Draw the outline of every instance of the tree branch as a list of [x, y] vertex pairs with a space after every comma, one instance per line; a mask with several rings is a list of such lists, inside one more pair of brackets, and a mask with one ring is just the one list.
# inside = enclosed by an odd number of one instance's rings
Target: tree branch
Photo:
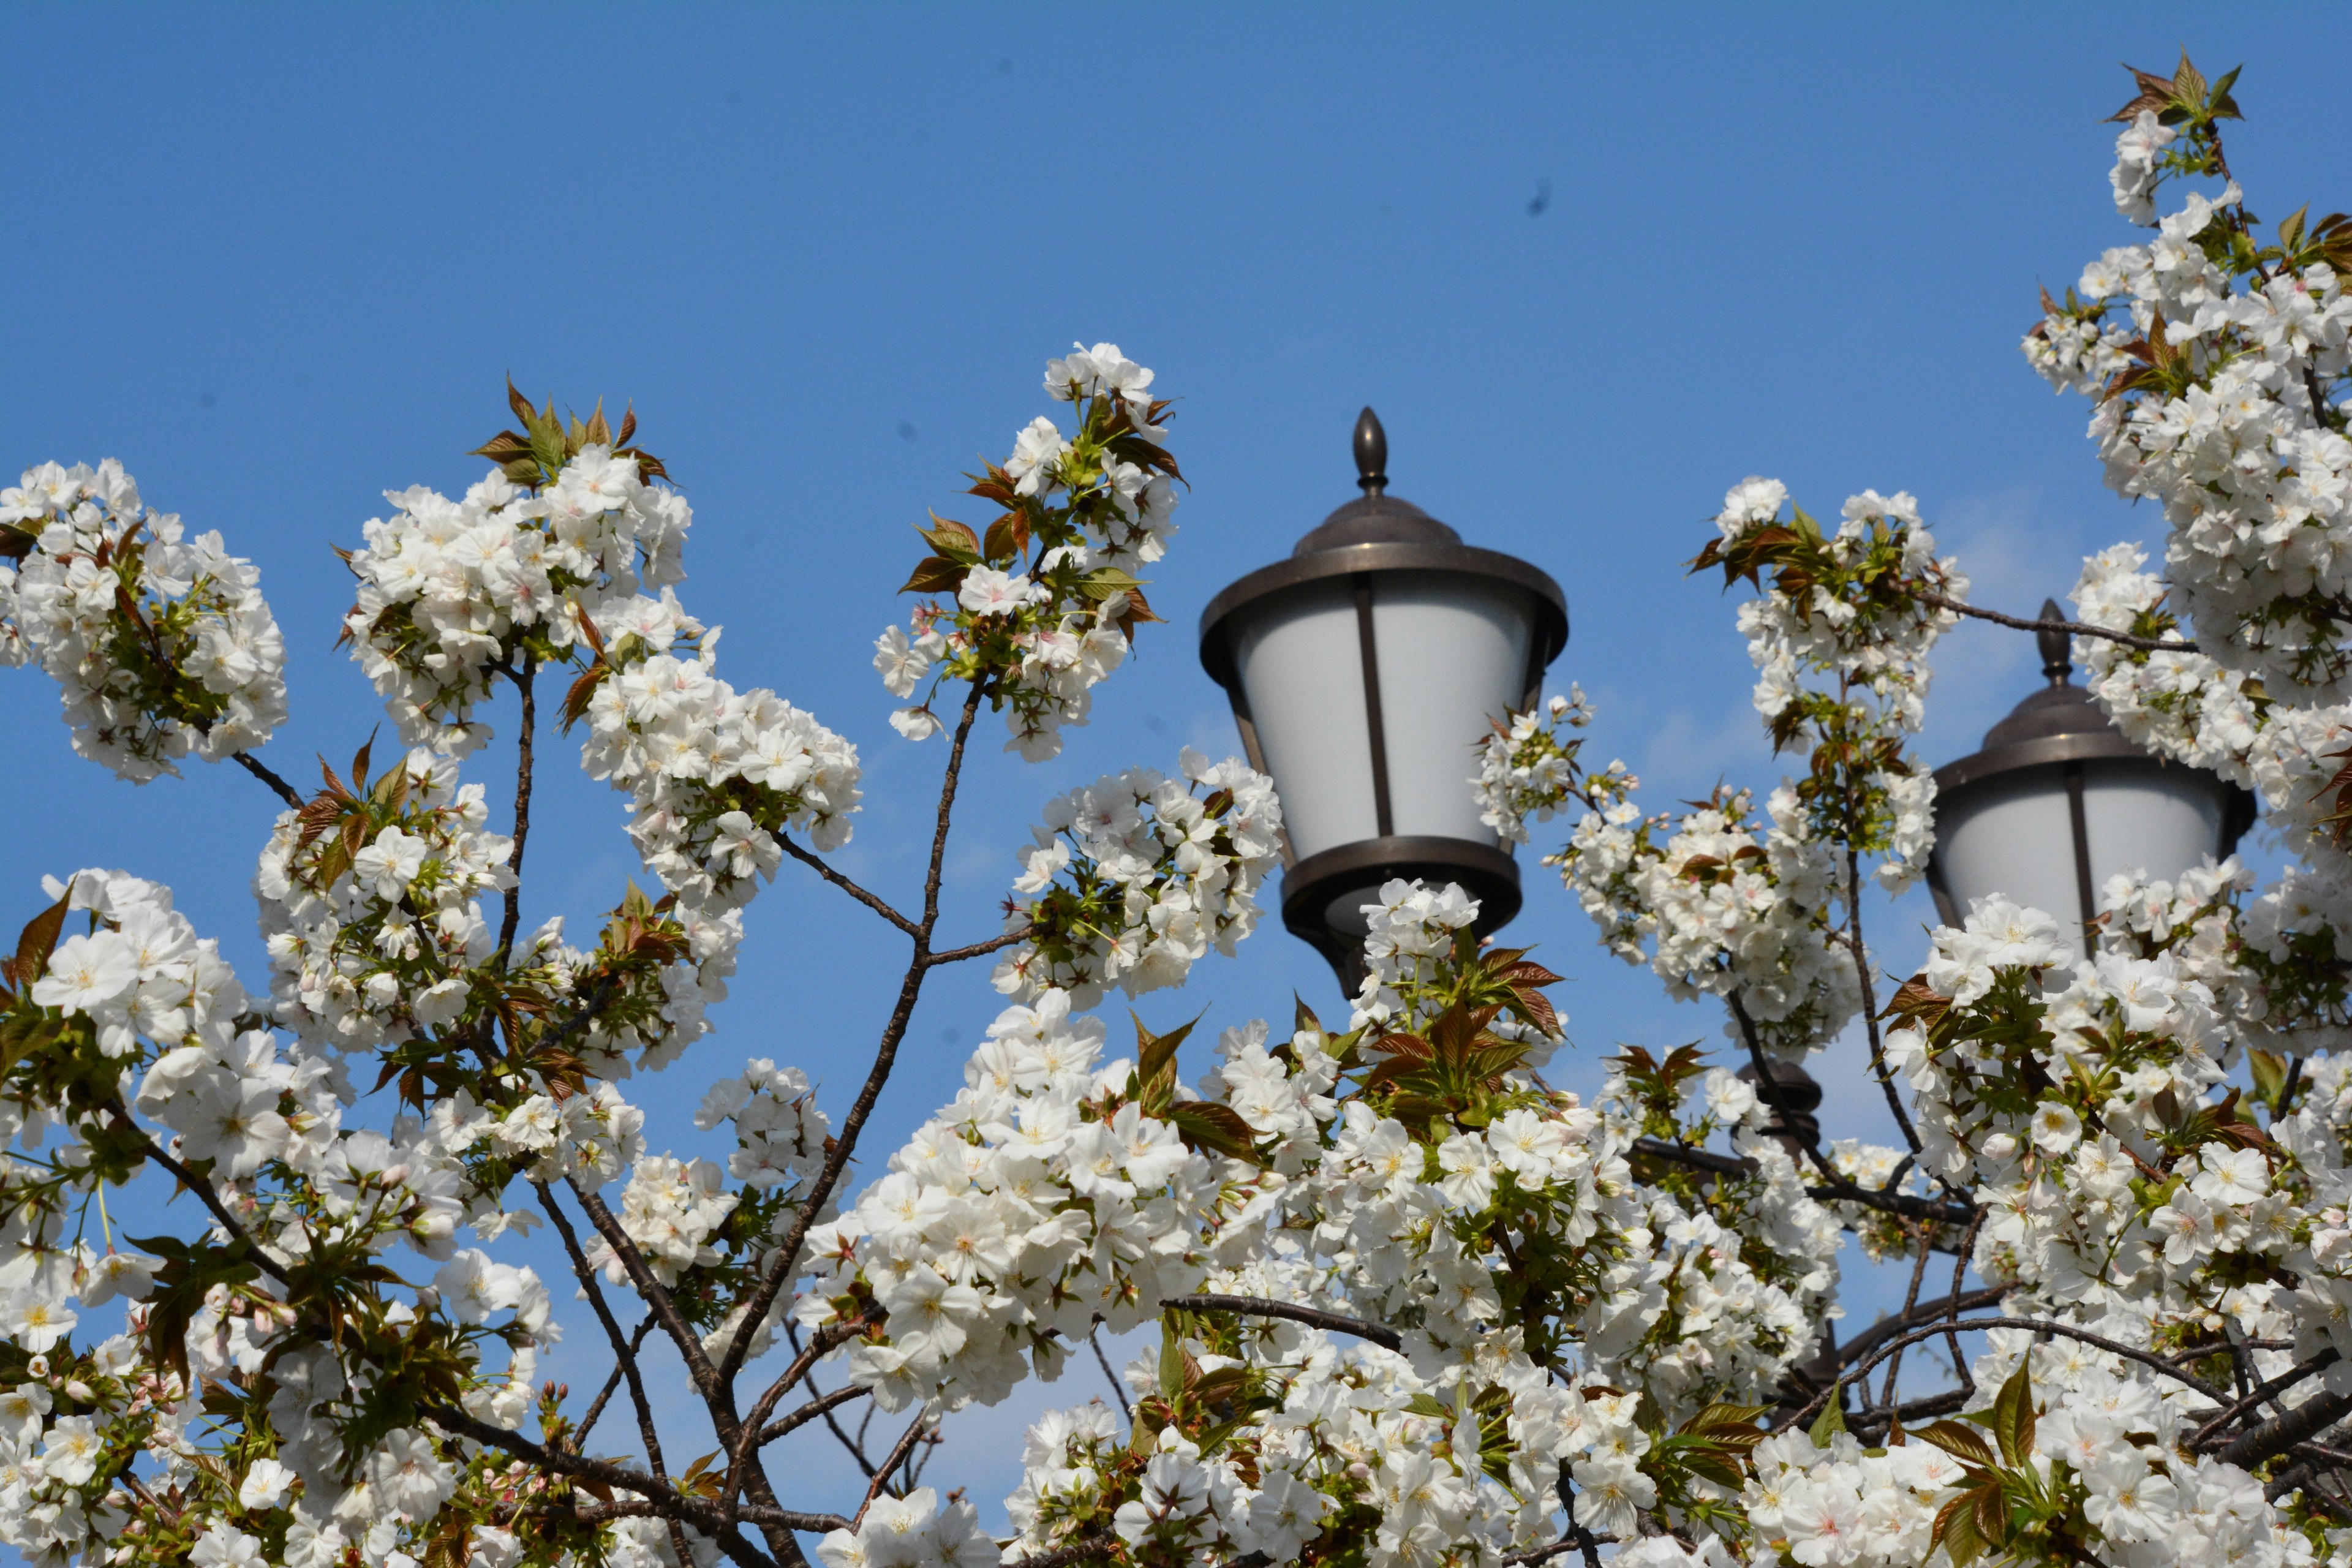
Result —
[[667, 1484], [667, 1475], [649, 1401], [643, 1384], [636, 1352], [646, 1330], [656, 1319], [650, 1312], [634, 1340], [625, 1340], [608, 1305], [595, 1270], [591, 1266], [567, 1216], [563, 1215], [551, 1187], [543, 1182], [532, 1184], [560, 1236], [578, 1279], [616, 1355], [616, 1369], [625, 1377], [649, 1465], [655, 1477]]
[[758, 1445], [764, 1446], [779, 1439], [810, 1421], [827, 1415], [838, 1407], [870, 1393], [866, 1387], [856, 1384], [846, 1384], [832, 1393], [818, 1396], [761, 1430], [757, 1437]]
[[2218, 1451], [2221, 1460], [2249, 1469], [2273, 1457], [2284, 1453], [2313, 1437], [2352, 1411], [2352, 1394], [2321, 1394], [2281, 1416], [2240, 1436]]
[[1163, 1299], [1162, 1307], [1202, 1311], [1222, 1311], [1289, 1321], [1360, 1338], [1392, 1352], [1401, 1351], [1401, 1335], [1394, 1330], [1372, 1321], [1301, 1305], [1256, 1297], [1207, 1293]]
[[[1842, 1373], [1831, 1385], [1774, 1428], [1775, 1432], [1790, 1430], [1811, 1417], [1846, 1384], [1863, 1379], [1881, 1362], [1906, 1346], [1950, 1333], [2000, 1328], [2021, 1329], [2071, 1338], [2146, 1365], [2195, 1390], [2217, 1405], [2226, 1403], [2226, 1392], [2174, 1366], [2156, 1355], [2074, 1326], [2045, 1320], [1998, 1317], [1938, 1323], [1904, 1335], [1885, 1345], [1852, 1372]], [[2312, 1434], [2298, 1433], [2294, 1442]], [[2352, 1395], [2347, 1395], [2347, 1408], [2352, 1408]]]
[[822, 879], [842, 889], [910, 936], [919, 935], [920, 928], [887, 901], [841, 873], [822, 858], [796, 843], [787, 835], [779, 834], [776, 840], [787, 855], [815, 870]]
[[305, 803], [301, 795], [282, 777], [247, 752], [240, 751], [230, 753], [230, 758], [272, 790], [291, 808], [299, 811]]
[[[842, 1176], [890, 1073], [926, 975], [929, 937], [936, 924], [945, 849], [967, 742], [983, 695], [983, 683], [974, 680], [959, 719], [944, 775], [925, 886], [923, 913], [913, 939], [915, 950], [868, 1075], [832, 1144], [818, 1176], [802, 1200], [799, 1215], [741, 1319], [746, 1328], [761, 1321], [792, 1272], [809, 1231]], [[730, 1384], [741, 1367], [751, 1335], [740, 1332], [729, 1346], [717, 1373], [721, 1381]]]
[[516, 880], [505, 890], [503, 913], [497, 950], [502, 968], [508, 961], [520, 920], [520, 874], [530, 826], [530, 812], [533, 786], [536, 659], [527, 654], [521, 670], [505, 669], [520, 696], [513, 840], [509, 867]]
[[[289, 1275], [221, 1202], [208, 1181], [199, 1177], [167, 1153], [142, 1129], [148, 1157], [172, 1173], [180, 1184], [193, 1193], [231, 1236], [247, 1246], [254, 1264], [281, 1284], [290, 1283]], [[117, 1110], [108, 1113], [126, 1127], [133, 1125]]]
[[1015, 944], [1029, 938], [1035, 929], [1032, 926], [1024, 926], [1022, 930], [964, 947], [927, 954], [923, 962], [926, 967], [937, 967], [987, 954]]
[[2287, 1388], [2322, 1372], [2336, 1362], [2339, 1353], [2329, 1348], [2248, 1392], [2239, 1400], [2220, 1412], [2191, 1435], [2187, 1446], [2193, 1449], [2209, 1439], [2222, 1427]]
[[2145, 651], [2202, 652], [2195, 642], [2147, 637], [2065, 620], [2026, 619], [1976, 606], [1935, 593], [1920, 592], [1912, 596], [1930, 606], [1995, 623], [2014, 629], [2036, 632], [2049, 631], [2107, 640]]

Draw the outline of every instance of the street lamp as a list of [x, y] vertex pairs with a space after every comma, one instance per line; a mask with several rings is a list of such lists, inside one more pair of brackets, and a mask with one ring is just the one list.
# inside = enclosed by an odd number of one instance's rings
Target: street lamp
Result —
[[1289, 558], [1245, 575], [1213, 599], [1201, 619], [1202, 663], [1228, 694], [1251, 764], [1274, 778], [1286, 822], [1283, 923], [1323, 953], [1352, 993], [1368, 924], [1360, 910], [1385, 880], [1402, 876], [1457, 882], [1480, 901], [1480, 933], [1503, 926], [1521, 907], [1517, 865], [1495, 830], [1483, 823], [1471, 782], [1490, 719], [1536, 701], [1544, 672], [1569, 636], [1565, 597], [1550, 575], [1509, 555], [1463, 544], [1455, 531], [1386, 491], [1387, 437], [1369, 406], [1355, 425], [1354, 449], [1362, 492], [1299, 540]]
[[[2074, 918], [2068, 931], [2078, 954], [2106, 878], [2128, 870], [2171, 881], [2210, 856], [2226, 857], [2255, 817], [2255, 797], [2210, 773], [2153, 756], [2115, 730], [2088, 691], [2072, 683], [2068, 634], [2045, 629], [2037, 635], [2048, 686], [2032, 694], [1985, 735], [1983, 749], [1937, 770], [1937, 838], [1927, 879], [1944, 923], [1959, 925], [1973, 900], [1998, 892], [2020, 904]], [[2044, 601], [2042, 619], [2061, 618], [2055, 601]]]

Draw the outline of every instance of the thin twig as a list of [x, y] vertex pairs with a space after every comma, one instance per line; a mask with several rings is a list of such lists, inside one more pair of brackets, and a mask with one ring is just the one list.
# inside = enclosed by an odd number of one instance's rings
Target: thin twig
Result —
[[1201, 1311], [1223, 1311], [1290, 1321], [1360, 1338], [1392, 1352], [1401, 1351], [1402, 1341], [1398, 1331], [1376, 1322], [1309, 1307], [1262, 1298], [1210, 1293], [1162, 1299], [1161, 1307]]
[[[256, 1265], [282, 1284], [290, 1283], [289, 1275], [220, 1201], [208, 1181], [197, 1176], [146, 1136], [147, 1156], [163, 1167], [199, 1199], [233, 1237], [246, 1244]], [[117, 1114], [114, 1119], [122, 1125], [129, 1126], [128, 1119]]]
[[918, 1413], [872, 1476], [866, 1493], [850, 1526], [854, 1530], [887, 1486], [890, 1477], [910, 1456], [917, 1441], [924, 1435], [930, 1424], [928, 1413], [919, 1408]]
[[1862, 926], [1859, 879], [1859, 852], [1850, 838], [1846, 844], [1848, 922], [1846, 935], [1861, 991], [1862, 1007], [1873, 1075], [1880, 1083], [1891, 1112], [1913, 1157], [1917, 1156], [1923, 1145], [1901, 1098], [1885, 1057], [1872, 976]]
[[885, 900], [838, 871], [818, 856], [802, 847], [787, 835], [779, 835], [777, 841], [785, 853], [814, 869], [822, 879], [840, 889], [883, 917], [909, 936], [919, 932], [918, 925]]
[[[913, 935], [914, 952], [890, 1019], [887, 1023], [868, 1075], [829, 1148], [824, 1166], [803, 1197], [796, 1218], [745, 1311], [744, 1323], [760, 1321], [785, 1283], [809, 1232], [841, 1178], [893, 1068], [925, 975], [929, 936], [936, 924], [946, 845], [969, 734], [977, 717], [985, 686], [974, 681], [960, 716], [944, 774], [926, 879], [923, 914]], [[730, 1384], [743, 1363], [750, 1335], [740, 1335], [730, 1344], [717, 1371], [720, 1381]]]
[[1766, 1062], [1754, 1024], [1736, 990], [1725, 995], [1748, 1054], [1758, 1090], [1822, 1177], [1823, 1186], [1807, 1188], [1811, 1196], [1853, 1201], [1882, 1212], [1951, 1225], [1965, 1224], [1975, 1210], [1901, 1194], [1864, 1189], [1832, 1168], [1819, 1148], [1818, 1136], [1799, 1134], [1793, 1113]]
[[[577, 1452], [600, 1416], [602, 1411], [623, 1379], [626, 1369], [626, 1362], [618, 1362], [593, 1402], [571, 1434], [572, 1450]], [[632, 1359], [656, 1321], [649, 1312], [629, 1339], [629, 1349]]]
[[[1910, 1344], [1950, 1333], [2003, 1328], [2020, 1329], [2071, 1338], [2148, 1366], [2192, 1388], [2218, 1405], [2226, 1402], [2226, 1392], [2168, 1363], [2155, 1354], [2074, 1326], [2044, 1320], [2000, 1317], [1942, 1322], [1899, 1337], [1850, 1373], [1842, 1373], [1832, 1385], [1774, 1428], [1777, 1432], [1789, 1430], [1806, 1421], [1847, 1384], [1859, 1381], [1888, 1356]], [[2293, 1440], [2299, 1441], [2310, 1433], [2298, 1433]]]
[[527, 654], [520, 672], [509, 668], [506, 671], [520, 695], [520, 718], [518, 742], [518, 762], [511, 850], [508, 868], [515, 879], [505, 891], [501, 928], [496, 950], [502, 966], [507, 963], [520, 921], [520, 876], [529, 828], [533, 783], [536, 658]]
[[1133, 1420], [1133, 1408], [1124, 1387], [1115, 1372], [1100, 1342], [1097, 1324], [1090, 1327], [1088, 1337], [1089, 1344], [1122, 1412], [1131, 1426]]
[[2330, 1347], [2250, 1391], [2209, 1420], [2191, 1435], [2187, 1446], [2192, 1449], [2210, 1437], [2220, 1429], [2262, 1403], [2300, 1382], [2321, 1372], [2336, 1362], [2339, 1353]]
[[[1901, 1315], [1907, 1319], [1916, 1308], [1918, 1294], [1931, 1253], [1932, 1229], [1922, 1226], [1918, 1252], [1910, 1278]], [[1888, 1362], [1881, 1404], [1892, 1410], [1898, 1409], [1896, 1397], [1902, 1353], [1899, 1348]]]
[[2074, 636], [2105, 639], [2145, 651], [2197, 653], [2202, 651], [2195, 642], [2148, 637], [2065, 620], [2026, 619], [1976, 606], [1929, 592], [1919, 592], [1912, 596], [1928, 605], [1998, 624], [2014, 629], [2036, 632], [2062, 632]]
[[924, 960], [925, 967], [937, 967], [987, 954], [1026, 940], [1033, 934], [1034, 927], [1024, 926], [1022, 930], [963, 947], [927, 954]]
[[[596, 1272], [584, 1254], [574, 1230], [548, 1183], [532, 1184], [542, 1205], [558, 1232], [585, 1295], [615, 1352], [618, 1367], [626, 1379], [649, 1466], [656, 1479], [667, 1484], [667, 1475], [648, 1397], [644, 1387], [636, 1352], [646, 1330], [641, 1326], [635, 1340], [625, 1339], [611, 1310]], [[653, 1323], [656, 1317], [649, 1312], [646, 1324]]]
[[762, 1447], [778, 1439], [809, 1421], [822, 1416], [830, 1417], [831, 1412], [852, 1400], [870, 1394], [871, 1390], [860, 1384], [845, 1384], [842, 1388], [816, 1397], [761, 1430], [757, 1442]]
[[301, 795], [282, 777], [247, 752], [240, 751], [230, 754], [233, 760], [275, 792], [290, 807], [299, 811], [305, 803]]

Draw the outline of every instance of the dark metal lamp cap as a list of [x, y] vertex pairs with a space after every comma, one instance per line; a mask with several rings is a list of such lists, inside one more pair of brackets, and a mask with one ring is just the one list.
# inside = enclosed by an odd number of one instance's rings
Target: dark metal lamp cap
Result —
[[1355, 426], [1352, 445], [1362, 496], [1338, 508], [1297, 542], [1292, 552], [1295, 557], [1370, 543], [1413, 543], [1460, 544], [1460, 534], [1411, 502], [1386, 494], [1388, 446], [1384, 429], [1372, 408], [1363, 408]]

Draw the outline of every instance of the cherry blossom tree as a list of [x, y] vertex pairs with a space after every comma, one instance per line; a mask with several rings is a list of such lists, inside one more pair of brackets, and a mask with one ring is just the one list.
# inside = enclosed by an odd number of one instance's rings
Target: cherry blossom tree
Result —
[[[247, 987], [160, 885], [123, 869], [57, 868], [1, 969], [0, 1538], [36, 1561], [310, 1568], [1066, 1565], [1767, 1564], [2352, 1563], [2352, 442], [2347, 439], [2352, 218], [2295, 214], [2263, 236], [2222, 154], [2235, 73], [2210, 83], [2184, 59], [2119, 113], [2115, 204], [2154, 237], [2106, 252], [2024, 339], [2032, 369], [2085, 396], [2110, 483], [2163, 515], [2162, 573], [2129, 544], [2086, 562], [2072, 623], [2019, 622], [1977, 607], [1908, 494], [1859, 493], [1825, 522], [1763, 478], [1734, 485], [1692, 565], [1738, 587], [1759, 712], [1788, 775], [1653, 813], [1623, 764], [1584, 761], [1599, 721], [1579, 692], [1524, 714], [1465, 715], [1465, 787], [1513, 843], [1557, 818], [1553, 866], [1611, 953], [1722, 1013], [1718, 1048], [1621, 1049], [1589, 1102], [1544, 1079], [1567, 1031], [1528, 953], [1480, 942], [1462, 890], [1393, 882], [1367, 909], [1366, 977], [1345, 1018], [1291, 1015], [1126, 1038], [1103, 1005], [1171, 986], [1252, 932], [1283, 827], [1269, 780], [1190, 752], [1046, 801], [992, 935], [941, 899], [958, 789], [986, 710], [1018, 759], [1049, 758], [1156, 616], [1142, 575], [1169, 548], [1181, 478], [1152, 374], [1104, 342], [1048, 363], [1044, 414], [971, 484], [987, 521], [933, 520], [874, 659], [901, 738], [944, 751], [921, 888], [896, 900], [835, 865], [862, 805], [857, 750], [783, 695], [731, 685], [680, 592], [692, 512], [634, 430], [521, 397], [461, 498], [411, 487], [359, 530], [343, 636], [398, 736], [302, 790], [258, 755], [286, 716], [283, 644], [252, 563], [147, 506], [121, 466], [34, 468], [0, 502], [0, 658], [55, 679], [76, 750], [136, 783], [231, 761], [283, 803], [251, 881], [269, 968]], [[1934, 783], [1915, 752], [1937, 640], [1968, 614], [2071, 635], [2105, 709], [2138, 742], [2259, 791], [2290, 865], [2267, 889], [2233, 858], [2164, 882], [2116, 878], [2080, 962], [2053, 916], [1987, 899], [1906, 979], [1879, 969], [1864, 907], [1916, 881], [1933, 842]], [[885, 1026], [847, 1102], [822, 1103], [802, 1067], [759, 1058], [709, 1085], [689, 1142], [655, 1148], [630, 1081], [678, 1065], [712, 1026], [758, 893], [781, 875], [821, 879], [907, 954]], [[578, 930], [520, 920], [539, 747], [576, 738], [584, 773], [620, 792], [649, 879]], [[893, 1152], [860, 1147], [929, 976], [984, 958], [1005, 1001], [933, 1116]], [[962, 1494], [924, 1484], [946, 1414], [995, 1402], [1082, 1355], [1108, 1380], [1033, 1426], [1001, 1540]], [[1775, 1070], [1859, 1030], [1885, 1101], [1888, 1142], [1822, 1142]], [[1909, 1270], [1903, 1309], [1839, 1345], [1829, 1340], [1846, 1243]], [[773, 1446], [822, 1422], [858, 1459], [863, 1495], [805, 1495]], [[191, 1194], [195, 1215], [165, 1236], [118, 1237], [106, 1194], [136, 1185]], [[647, 1383], [675, 1363], [709, 1427], [698, 1459], [667, 1454]], [[511, 713], [519, 761], [509, 800], [464, 769]], [[584, 1299], [604, 1343], [558, 1352], [551, 1291]], [[514, 1259], [543, 1226], [569, 1267], [551, 1280]], [[1157, 1330], [1155, 1349], [1117, 1369], [1099, 1335]], [[562, 1370], [612, 1371], [583, 1400]]]

